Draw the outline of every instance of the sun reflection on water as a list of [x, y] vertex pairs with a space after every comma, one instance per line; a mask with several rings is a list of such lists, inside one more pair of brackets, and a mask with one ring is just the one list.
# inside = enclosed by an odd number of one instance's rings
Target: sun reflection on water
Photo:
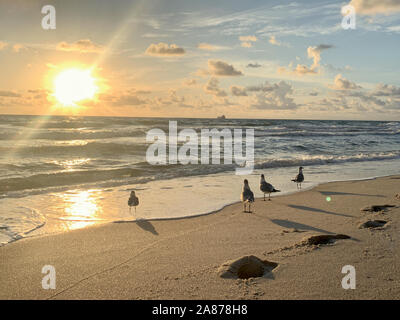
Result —
[[102, 208], [99, 204], [99, 201], [101, 198], [102, 191], [98, 189], [89, 189], [91, 190], [68, 192], [61, 195], [64, 202], [64, 208], [65, 216], [61, 218], [65, 224], [65, 229], [68, 230], [83, 228], [92, 225], [101, 220], [100, 216], [102, 212]]

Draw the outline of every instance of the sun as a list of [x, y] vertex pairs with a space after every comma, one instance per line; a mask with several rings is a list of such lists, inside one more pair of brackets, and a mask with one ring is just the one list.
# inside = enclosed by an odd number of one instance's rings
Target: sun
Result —
[[54, 96], [62, 105], [67, 106], [76, 106], [76, 103], [80, 101], [89, 99], [93, 99], [98, 90], [96, 83], [96, 79], [93, 77], [90, 69], [82, 69], [72, 68], [61, 71], [54, 79]]

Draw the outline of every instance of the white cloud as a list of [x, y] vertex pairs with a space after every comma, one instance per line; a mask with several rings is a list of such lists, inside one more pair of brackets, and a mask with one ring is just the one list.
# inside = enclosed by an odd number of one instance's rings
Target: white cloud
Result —
[[94, 43], [89, 39], [82, 39], [73, 43], [61, 42], [57, 44], [56, 49], [62, 51], [74, 51], [86, 53], [97, 53], [103, 51], [103, 47]]
[[368, 15], [385, 14], [392, 14], [400, 11], [400, 0], [353, 0], [348, 4], [353, 5], [356, 11], [356, 14]]
[[257, 92], [252, 98], [250, 105], [250, 107], [258, 109], [269, 110], [281, 110], [296, 109], [298, 106], [290, 96], [293, 92], [292, 86], [284, 81], [280, 81], [279, 83], [271, 84], [268, 82], [258, 86], [253, 86], [247, 87], [247, 91]]
[[199, 71], [205, 74], [216, 76], [240, 76], [244, 74], [240, 71], [235, 69], [234, 66], [227, 63], [223, 61], [217, 60], [208, 60], [208, 71], [203, 71], [205, 70]]
[[209, 94], [213, 95], [217, 97], [223, 97], [227, 96], [227, 94], [224, 90], [220, 89], [219, 84], [219, 80], [216, 78], [211, 77], [209, 80], [205, 85], [204, 87], [204, 91]]
[[156, 56], [179, 56], [185, 54], [185, 50], [183, 48], [179, 47], [175, 44], [168, 45], [168, 44], [160, 42], [160, 43], [156, 44], [152, 44], [147, 48], [145, 53], [149, 55]]
[[305, 75], [312, 74], [310, 75], [317, 74], [320, 70], [321, 52], [324, 50], [334, 47], [332, 45], [322, 44], [319, 45], [315, 47], [310, 46], [307, 50], [308, 58], [312, 59], [313, 61], [312, 65], [309, 67], [303, 64], [297, 64], [296, 68], [292, 69], [291, 63], [288, 68], [287, 70], [286, 67], [279, 67], [278, 69], [278, 73], [292, 73], [296, 75], [301, 75], [299, 76]]
[[333, 85], [329, 85], [330, 88], [337, 90], [353, 90], [362, 88], [355, 83], [346, 79], [340, 74], [339, 74], [335, 77], [334, 82], [334, 84]]
[[197, 46], [197, 48], [205, 51], [217, 51], [227, 49], [229, 48], [217, 45], [206, 43], [199, 43]]
[[237, 96], [246, 96], [248, 95], [245, 88], [236, 86], [232, 86], [230, 87], [232, 95]]
[[268, 41], [269, 41], [270, 44], [278, 46], [282, 46], [283, 44], [283, 43], [277, 40], [275, 36], [270, 36]]
[[244, 47], [248, 47], [246, 48], [252, 47], [252, 43], [257, 41], [257, 38], [258, 37], [249, 35], [250, 36], [240, 36], [239, 39], [241, 42], [241, 46]]

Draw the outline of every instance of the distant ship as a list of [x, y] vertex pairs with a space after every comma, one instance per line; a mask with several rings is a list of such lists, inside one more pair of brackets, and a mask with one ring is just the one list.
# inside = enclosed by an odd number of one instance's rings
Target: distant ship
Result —
[[220, 115], [222, 116], [218, 116], [217, 119], [221, 119], [222, 120], [226, 119], [225, 115]]

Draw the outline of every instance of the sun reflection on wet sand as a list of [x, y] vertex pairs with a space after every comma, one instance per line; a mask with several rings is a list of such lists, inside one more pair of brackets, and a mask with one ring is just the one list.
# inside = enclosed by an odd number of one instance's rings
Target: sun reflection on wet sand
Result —
[[77, 191], [69, 192], [59, 195], [63, 198], [65, 209], [64, 208], [65, 215], [59, 219], [63, 220], [65, 226], [64, 229], [69, 230], [77, 229], [87, 227], [96, 223], [102, 220], [100, 216], [102, 212], [102, 208], [99, 204], [99, 200], [101, 199], [102, 191], [98, 189], [92, 189], [84, 191]]

